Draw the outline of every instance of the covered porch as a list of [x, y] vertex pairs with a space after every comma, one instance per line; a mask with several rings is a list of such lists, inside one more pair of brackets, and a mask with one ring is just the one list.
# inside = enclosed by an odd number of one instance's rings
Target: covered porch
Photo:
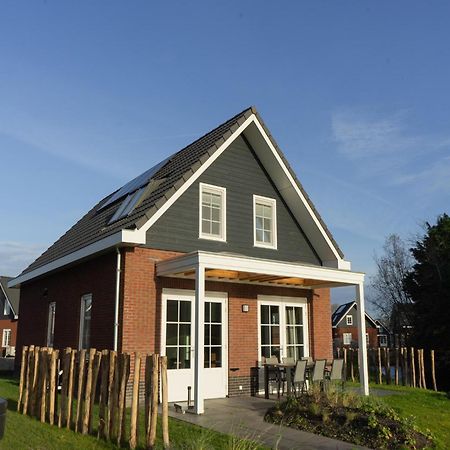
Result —
[[[364, 274], [347, 270], [330, 268], [299, 263], [269, 260], [248, 257], [232, 254], [197, 251], [185, 255], [158, 262], [156, 268], [156, 276], [163, 277], [195, 280], [194, 298], [192, 303], [193, 325], [192, 341], [193, 367], [193, 396], [194, 410], [196, 414], [204, 413], [205, 360], [204, 351], [195, 351], [205, 348], [205, 315], [206, 281], [212, 281], [247, 285], [281, 287], [293, 289], [309, 290], [347, 286], [354, 286], [356, 299], [358, 307], [358, 326], [361, 390], [364, 395], [369, 394], [367, 361], [364, 296]], [[166, 350], [161, 348], [162, 353]]]

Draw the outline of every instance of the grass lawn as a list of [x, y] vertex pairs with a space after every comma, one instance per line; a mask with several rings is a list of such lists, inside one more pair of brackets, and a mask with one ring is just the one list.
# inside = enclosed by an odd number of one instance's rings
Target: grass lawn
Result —
[[[81, 449], [85, 450], [110, 449], [117, 449], [118, 447], [108, 442], [100, 440], [93, 436], [85, 436], [72, 431], [40, 423], [37, 419], [22, 415], [16, 412], [18, 395], [18, 384], [15, 379], [3, 377], [0, 381], [0, 397], [8, 399], [8, 408], [4, 438], [0, 442], [0, 449], [17, 450], [27, 449], [40, 450], [62, 450]], [[226, 449], [253, 450], [261, 447], [254, 442], [244, 441], [234, 437], [208, 430], [173, 419], [169, 418], [169, 428], [171, 444], [171, 448], [191, 450], [198, 449]], [[140, 434], [139, 439], [141, 450], [145, 441], [144, 432], [143, 414], [140, 414], [141, 423], [139, 425]], [[161, 430], [158, 430], [157, 448], [162, 448]], [[98, 421], [94, 419], [94, 429]]]
[[447, 450], [450, 445], [450, 400], [445, 393], [400, 386], [390, 386], [371, 384], [373, 388], [400, 392], [401, 395], [398, 394], [380, 397], [381, 400], [398, 411], [403, 416], [414, 416], [416, 423], [421, 431], [430, 430], [434, 437], [438, 449]]

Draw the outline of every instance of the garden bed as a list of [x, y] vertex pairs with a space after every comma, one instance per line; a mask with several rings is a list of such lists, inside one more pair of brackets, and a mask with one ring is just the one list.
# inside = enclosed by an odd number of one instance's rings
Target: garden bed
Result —
[[293, 398], [275, 406], [266, 413], [265, 420], [269, 422], [291, 427], [375, 449], [417, 449], [434, 448], [434, 443], [430, 434], [425, 435], [419, 432], [412, 420], [400, 417], [392, 408], [373, 398], [365, 398], [350, 394], [333, 391], [326, 393], [316, 390], [311, 393], [303, 394], [298, 399]]

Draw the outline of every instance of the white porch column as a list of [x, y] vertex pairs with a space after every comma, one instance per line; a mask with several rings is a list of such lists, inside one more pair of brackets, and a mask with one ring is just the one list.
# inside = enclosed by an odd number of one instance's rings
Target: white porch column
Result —
[[205, 267], [198, 263], [196, 267], [195, 288], [195, 336], [194, 381], [194, 412], [197, 414], [204, 414], [204, 409], [203, 380], [204, 366], [204, 309], [205, 287]]
[[365, 311], [364, 296], [364, 288], [363, 283], [360, 283], [355, 286], [356, 293], [357, 311], [358, 332], [359, 352], [359, 361], [361, 390], [363, 395], [369, 395], [369, 382], [368, 369], [367, 354], [366, 331]]

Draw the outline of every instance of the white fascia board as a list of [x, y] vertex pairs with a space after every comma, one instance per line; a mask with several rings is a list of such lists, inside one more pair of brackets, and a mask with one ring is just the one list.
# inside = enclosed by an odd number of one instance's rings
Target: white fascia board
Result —
[[364, 283], [364, 274], [362, 273], [326, 268], [319, 266], [310, 266], [293, 263], [225, 255], [206, 252], [197, 252], [169, 260], [162, 261], [157, 264], [157, 276], [168, 276], [192, 269], [196, 265], [200, 264], [210, 269], [217, 269], [256, 273], [278, 276], [289, 277], [303, 278], [315, 280], [321, 280], [349, 285], [354, 285]]
[[176, 201], [213, 163], [234, 141], [247, 127], [251, 123], [256, 119], [255, 115], [253, 114], [248, 118], [247, 118], [227, 140], [220, 146], [206, 162], [202, 164], [200, 168], [167, 200], [164, 204], [138, 231], [145, 233]]
[[[8, 302], [9, 306], [11, 310], [14, 314], [15, 318], [17, 316], [15, 311], [13, 307], [12, 306], [11, 302], [9, 300], [5, 290], [4, 289], [2, 284], [0, 282], [0, 286], [5, 298], [5, 301]], [[9, 286], [9, 281], [8, 283], [8, 288]]]
[[[278, 189], [282, 194], [291, 209], [298, 218], [306, 216], [303, 214], [295, 214], [295, 202], [300, 199], [302, 207], [311, 219], [312, 223], [309, 224], [304, 221], [299, 220], [307, 235], [315, 248], [317, 244], [317, 239], [314, 239], [314, 231], [318, 230], [322, 239], [326, 245], [322, 248], [317, 248], [318, 252], [323, 264], [327, 266], [336, 267], [341, 269], [350, 270], [350, 262], [343, 260], [311, 207], [298, 186], [264, 129], [256, 117], [254, 122], [259, 134], [263, 138], [266, 145], [271, 151], [272, 157], [276, 160], [277, 164], [281, 171], [272, 163], [265, 158], [263, 152], [258, 152], [259, 145], [255, 145], [254, 148], [263, 164], [271, 175]], [[247, 138], [251, 142], [255, 135], [249, 127]], [[292, 196], [293, 192], [297, 195]], [[290, 193], [292, 198], [288, 197]]]
[[114, 247], [123, 243], [136, 243], [130, 237], [136, 237], [136, 235], [130, 234], [131, 230], [122, 230], [101, 240], [87, 246], [38, 268], [32, 271], [19, 276], [13, 279], [8, 282], [8, 287], [13, 287], [18, 285], [23, 282], [27, 281], [77, 261], [86, 257], [90, 256], [107, 249]]

